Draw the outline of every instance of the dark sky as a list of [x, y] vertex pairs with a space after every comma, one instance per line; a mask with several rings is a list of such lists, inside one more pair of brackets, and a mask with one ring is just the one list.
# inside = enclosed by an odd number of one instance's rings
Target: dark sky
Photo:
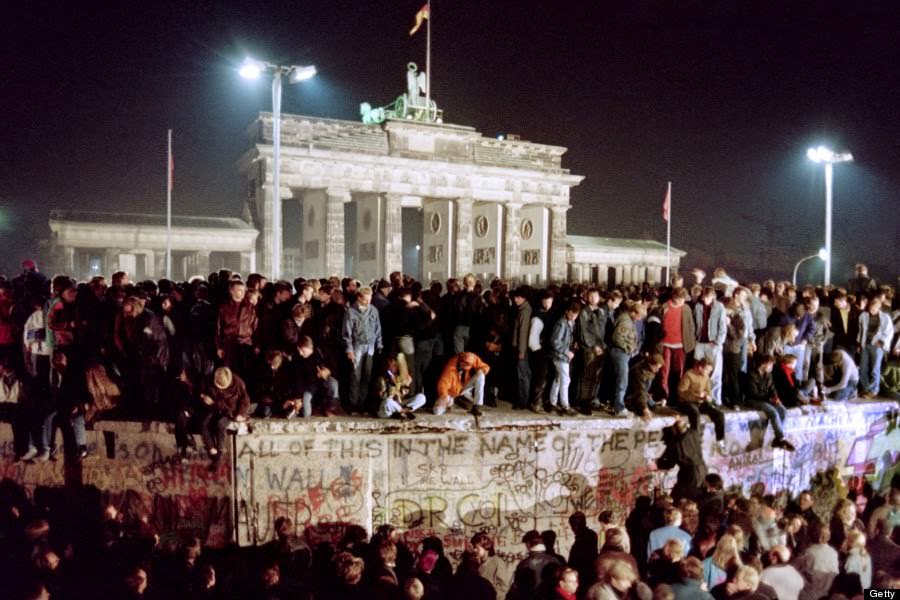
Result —
[[[578, 234], [666, 239], [660, 208], [667, 180], [673, 180], [673, 244], [689, 251], [687, 265], [723, 265], [742, 275], [756, 270], [787, 278], [795, 260], [820, 248], [824, 229], [824, 182], [822, 171], [804, 158], [807, 146], [823, 141], [852, 151], [857, 162], [835, 168], [835, 279], [842, 281], [855, 260], [869, 261], [876, 275], [895, 277], [900, 233], [900, 8], [897, 2], [672, 1], [572, 2], [434, 0], [432, 92], [450, 122], [475, 126], [485, 134], [518, 133], [525, 139], [569, 147], [563, 164], [588, 178], [573, 193], [568, 231]], [[6, 10], [0, 29], [0, 113], [3, 125], [0, 147], [0, 266], [18, 263], [45, 232], [47, 212], [54, 207], [163, 212], [165, 204], [165, 131], [175, 129], [176, 212], [236, 216], [240, 208], [234, 161], [249, 147], [243, 131], [259, 110], [270, 110], [270, 86], [241, 80], [234, 71], [246, 54], [288, 63], [316, 63], [320, 74], [314, 81], [284, 89], [284, 111], [356, 120], [360, 101], [383, 105], [405, 90], [404, 69], [410, 59], [424, 64], [424, 35], [409, 39], [407, 32], [423, 0], [216, 2], [121, 2], [97, 9], [82, 3], [22, 3]]]

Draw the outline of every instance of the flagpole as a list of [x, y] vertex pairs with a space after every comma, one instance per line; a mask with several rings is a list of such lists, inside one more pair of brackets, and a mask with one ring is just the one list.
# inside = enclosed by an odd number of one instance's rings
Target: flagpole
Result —
[[666, 255], [666, 280], [665, 285], [670, 285], [671, 281], [670, 269], [671, 267], [671, 241], [672, 203], [671, 192], [672, 184], [670, 180], [668, 183], [667, 196], [667, 232]]
[[430, 99], [431, 63], [431, 23], [432, 19], [431, 6], [431, 0], [428, 0], [427, 5], [428, 16], [427, 21], [426, 61], [426, 114], [430, 123], [433, 120], [431, 114]]
[[172, 177], [172, 129], [168, 129], [168, 136], [167, 175], [167, 202], [166, 225], [166, 278], [171, 280], [171, 238], [172, 216], [172, 188], [173, 184]]

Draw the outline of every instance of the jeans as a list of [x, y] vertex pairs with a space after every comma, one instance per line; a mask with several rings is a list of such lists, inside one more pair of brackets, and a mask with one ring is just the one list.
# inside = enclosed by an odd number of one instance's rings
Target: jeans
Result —
[[714, 367], [710, 377], [713, 398], [716, 405], [721, 405], [722, 399], [722, 388], [723, 356], [722, 347], [712, 343], [698, 343], [695, 349], [694, 354], [695, 361], [705, 357]]
[[697, 403], [689, 402], [681, 402], [677, 407], [678, 411], [686, 415], [692, 429], [698, 429], [699, 425], [699, 418], [700, 414], [704, 414], [708, 416], [714, 424], [716, 440], [720, 441], [724, 439], [725, 427], [725, 414], [709, 402], [701, 402]]
[[76, 447], [87, 446], [86, 435], [85, 417], [84, 414], [79, 412], [71, 416], [69, 420], [74, 436]]
[[469, 341], [470, 333], [470, 327], [466, 325], [457, 325], [453, 331], [453, 337], [452, 341], [454, 354], [458, 354], [466, 350]]
[[723, 361], [723, 400], [726, 405], [738, 406], [742, 404], [742, 397], [740, 383], [743, 354], [737, 353], [725, 353]]
[[556, 376], [551, 386], [549, 402], [552, 406], [566, 409], [570, 407], [569, 402], [569, 387], [571, 382], [570, 373], [570, 365], [569, 361], [561, 360], [554, 360], [553, 364], [556, 371]]
[[584, 348], [582, 351], [582, 371], [579, 380], [579, 396], [578, 400], [583, 404], [589, 406], [597, 397], [599, 389], [600, 379], [603, 363], [603, 359], [602, 355], [595, 353], [593, 348]]
[[364, 407], [368, 394], [374, 359], [373, 354], [370, 354], [367, 347], [363, 346], [354, 349], [354, 357], [350, 381], [348, 401], [349, 405], [352, 410], [360, 410]]
[[859, 369], [860, 377], [860, 386], [863, 392], [870, 392], [877, 395], [880, 388], [880, 384], [881, 368], [884, 352], [883, 348], [869, 344], [862, 348], [860, 356], [860, 365]]
[[[462, 397], [467, 399], [477, 406], [482, 406], [484, 401], [485, 377], [483, 372], [477, 370], [469, 379], [463, 387], [458, 397]], [[445, 405], [440, 402], [441, 398], [439, 398], [434, 407], [434, 414], [439, 415], [443, 414], [448, 409], [453, 406], [455, 398], [449, 398]]]
[[807, 355], [809, 357], [808, 366], [808, 379], [814, 380], [817, 385], [821, 387], [824, 381], [824, 359], [825, 353], [824, 349], [825, 343], [814, 343], [809, 344]]
[[547, 380], [550, 373], [550, 366], [551, 362], [545, 351], [542, 349], [537, 351], [533, 351], [529, 353], [529, 357], [531, 364], [530, 368], [532, 375], [530, 397], [530, 404], [535, 407], [539, 406], [543, 404], [544, 394], [547, 388]]
[[333, 377], [329, 377], [325, 379], [318, 378], [302, 392], [303, 404], [302, 409], [304, 418], [311, 417], [314, 398], [325, 396], [325, 407], [335, 408], [339, 401], [339, 388], [337, 380]]
[[515, 405], [523, 408], [527, 406], [529, 401], [531, 378], [531, 371], [527, 355], [525, 359], [517, 359], [516, 364], [517, 394], [515, 400]]
[[806, 381], [806, 372], [804, 371], [806, 348], [806, 341], [793, 345], [784, 344], [783, 354], [786, 355], [796, 356], [797, 360], [794, 372], [796, 381], [801, 382]]
[[627, 390], [629, 370], [629, 363], [630, 355], [621, 349], [613, 347], [608, 351], [612, 362], [614, 379], [614, 384], [613, 409], [614, 413], [618, 413], [625, 409], [624, 398]]
[[664, 361], [660, 376], [661, 380], [661, 384], [667, 398], [671, 403], [678, 399], [670, 393], [670, 389], [675, 388], [677, 389], [677, 385], [684, 373], [686, 358], [686, 354], [684, 348], [675, 348], [663, 346], [663, 357]]
[[425, 405], [426, 399], [424, 394], [419, 393], [399, 400], [393, 396], [384, 399], [379, 409], [378, 416], [382, 418], [389, 418], [402, 411], [403, 408], [408, 408], [414, 411]]
[[49, 451], [53, 448], [54, 420], [58, 411], [53, 410], [53, 411], [43, 413], [43, 416], [39, 419], [40, 429], [40, 446], [39, 450], [44, 451]]
[[429, 338], [415, 342], [415, 355], [413, 369], [413, 381], [410, 389], [416, 393], [420, 393], [424, 392], [426, 374], [431, 364], [434, 351], [435, 342], [435, 338]]
[[752, 401], [749, 407], [753, 410], [759, 411], [764, 413], [771, 424], [773, 431], [775, 440], [778, 441], [784, 439], [784, 430], [783, 423], [786, 416], [786, 408], [781, 404], [776, 405], [768, 402]]
[[848, 381], [848, 382], [846, 387], [833, 391], [830, 399], [836, 401], [847, 401], [854, 397], [856, 394], [857, 387], [859, 383], [855, 378]]
[[214, 448], [222, 452], [224, 444], [225, 432], [232, 421], [229, 415], [220, 412], [216, 410], [211, 410], [203, 419], [201, 427], [201, 434], [204, 444], [208, 450]]

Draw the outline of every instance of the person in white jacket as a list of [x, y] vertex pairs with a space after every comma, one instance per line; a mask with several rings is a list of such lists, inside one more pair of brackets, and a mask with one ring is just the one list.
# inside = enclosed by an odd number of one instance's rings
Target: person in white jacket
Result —
[[890, 349], [894, 331], [893, 324], [889, 315], [881, 311], [882, 304], [880, 299], [872, 299], [869, 303], [866, 310], [859, 316], [859, 334], [858, 341], [860, 353], [860, 385], [862, 398], [872, 398], [878, 395], [880, 387], [881, 367], [885, 351]]
[[44, 309], [42, 303], [36, 303], [31, 314], [24, 324], [23, 333], [23, 348], [24, 366], [29, 376], [46, 378], [49, 372], [50, 358], [52, 351], [52, 345], [46, 338], [46, 322]]

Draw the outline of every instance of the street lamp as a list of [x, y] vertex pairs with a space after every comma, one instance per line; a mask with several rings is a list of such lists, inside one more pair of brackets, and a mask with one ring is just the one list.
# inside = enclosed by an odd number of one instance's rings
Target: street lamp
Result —
[[247, 57], [239, 70], [240, 77], [252, 80], [258, 79], [266, 72], [272, 72], [273, 152], [273, 187], [271, 227], [272, 231], [272, 250], [271, 267], [273, 280], [281, 279], [281, 262], [282, 246], [280, 182], [281, 110], [282, 86], [282, 76], [287, 76], [290, 83], [296, 83], [313, 78], [317, 73], [315, 66], [281, 65], [256, 60]]
[[826, 286], [831, 285], [832, 239], [832, 198], [833, 164], [843, 162], [849, 162], [853, 160], [852, 154], [848, 152], [836, 153], [823, 145], [807, 150], [807, 157], [815, 163], [825, 163], [826, 201], [826, 215], [825, 248], [827, 255], [825, 259], [824, 282]]
[[827, 263], [828, 255], [826, 248], [821, 248], [817, 254], [811, 255], [803, 258], [799, 261], [796, 264], [793, 271], [792, 282], [795, 288], [797, 284], [797, 276], [798, 270], [801, 264], [807, 261], [817, 258]]

